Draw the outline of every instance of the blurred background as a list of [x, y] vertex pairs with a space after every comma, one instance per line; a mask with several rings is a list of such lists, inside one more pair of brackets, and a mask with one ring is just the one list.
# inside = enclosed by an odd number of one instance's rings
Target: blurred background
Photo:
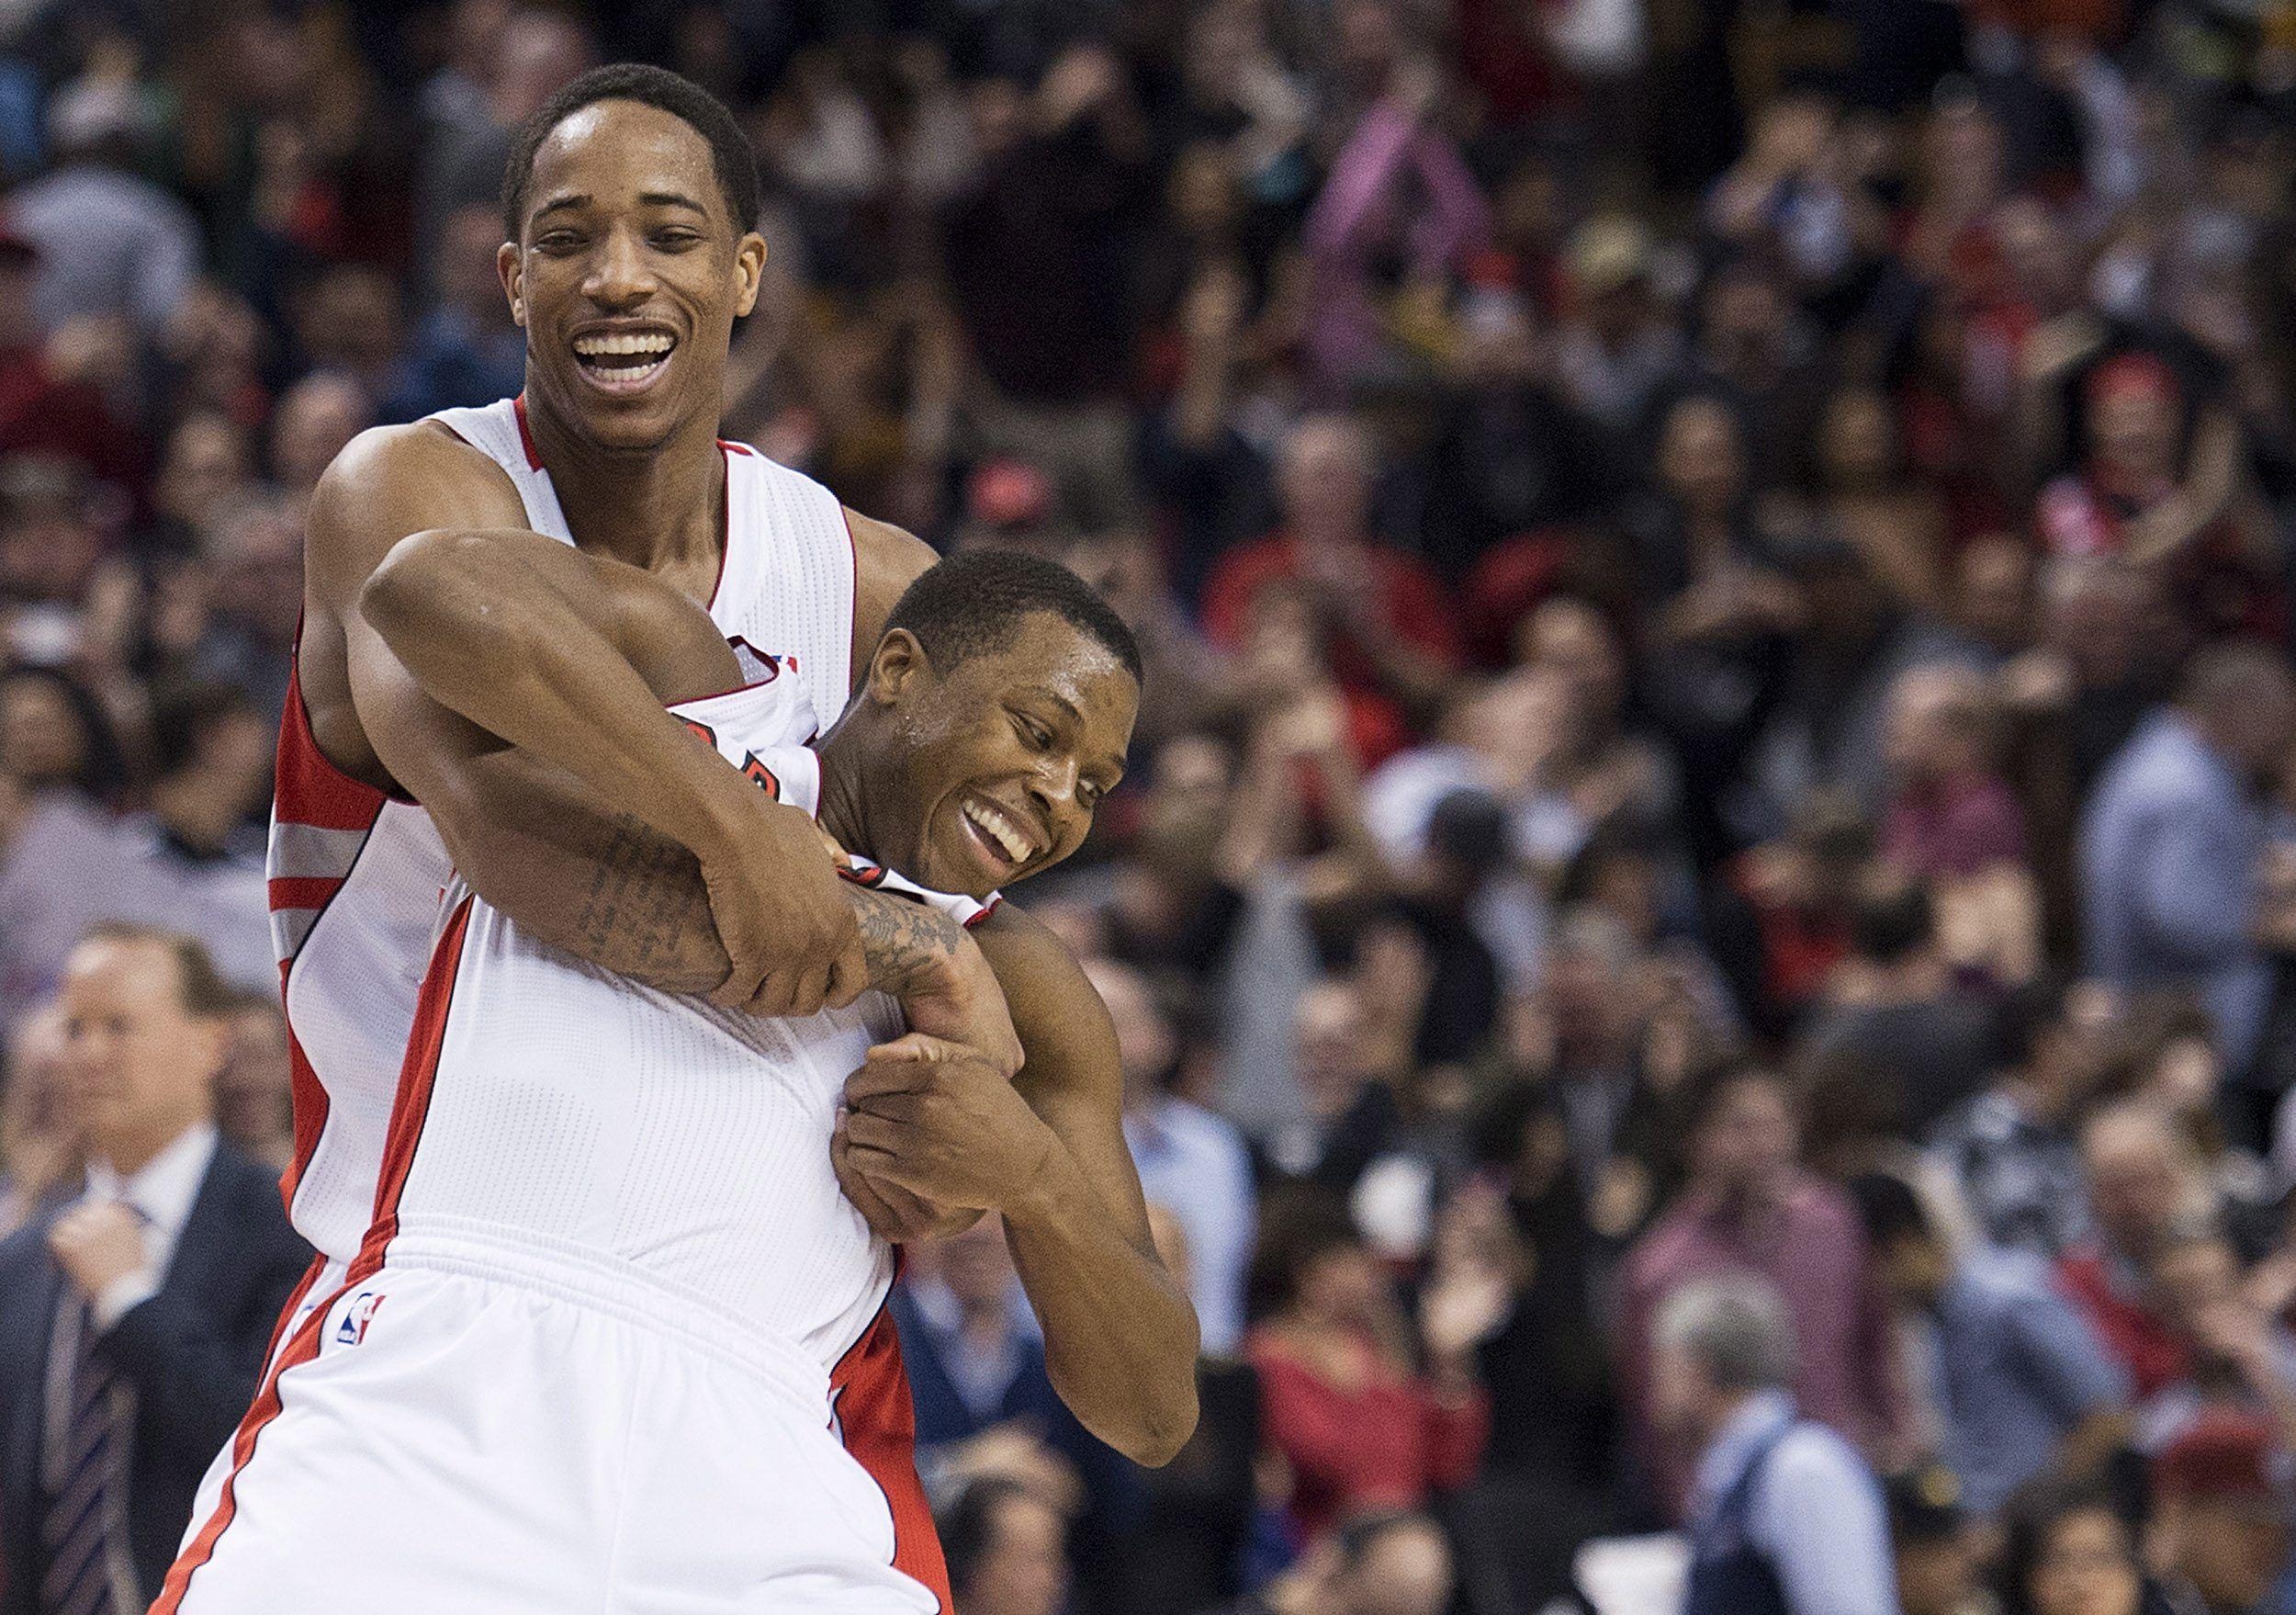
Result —
[[939, 545], [1030, 548], [1098, 583], [1140, 633], [1152, 672], [1131, 767], [1085, 853], [1026, 895], [1086, 959], [1122, 1036], [1129, 1131], [1167, 1253], [1204, 1320], [1203, 1429], [1169, 1470], [1132, 1470], [1063, 1414], [995, 1228], [915, 1253], [897, 1304], [963, 1615], [1537, 1615], [1582, 1608], [1707, 1615], [2296, 1610], [2287, 1486], [2296, 1464], [2296, 3], [2234, 0], [662, 0], [599, 5], [4, 0], [0, 23], [0, 1232], [83, 1185], [76, 1064], [51, 1000], [66, 955], [92, 924], [140, 920], [193, 932], [236, 998], [193, 1006], [229, 1034], [213, 1104], [227, 1138], [277, 1161], [292, 1144], [261, 853], [312, 482], [358, 430], [518, 390], [523, 356], [493, 272], [508, 130], [585, 66], [631, 57], [674, 66], [737, 107], [767, 172], [767, 293], [736, 336], [725, 430]]

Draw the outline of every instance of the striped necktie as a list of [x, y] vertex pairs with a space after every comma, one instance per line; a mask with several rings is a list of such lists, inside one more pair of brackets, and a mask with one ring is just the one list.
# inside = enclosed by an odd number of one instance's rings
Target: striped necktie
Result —
[[39, 1615], [123, 1615], [115, 1589], [116, 1565], [115, 1537], [122, 1521], [127, 1424], [118, 1376], [93, 1349], [97, 1333], [89, 1305], [68, 1293], [60, 1310], [57, 1348], [69, 1353], [70, 1369], [51, 1406], [51, 1431], [62, 1431], [50, 1444], [48, 1502], [40, 1521], [47, 1564], [37, 1594]]

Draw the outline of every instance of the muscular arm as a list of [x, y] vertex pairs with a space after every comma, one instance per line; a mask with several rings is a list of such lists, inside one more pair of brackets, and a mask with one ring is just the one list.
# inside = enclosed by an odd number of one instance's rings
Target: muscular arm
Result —
[[1007, 904], [974, 931], [1003, 988], [1025, 1052], [1020, 1075], [1007, 1084], [961, 1049], [912, 1058], [916, 1039], [876, 1053], [847, 1090], [853, 1110], [838, 1146], [840, 1175], [892, 1184], [935, 1205], [999, 1209], [1020, 1278], [1044, 1329], [1049, 1373], [1058, 1393], [1090, 1431], [1136, 1461], [1157, 1465], [1173, 1456], [1193, 1430], [1197, 1416], [1194, 1372], [1199, 1341], [1194, 1308], [1153, 1252], [1142, 1190], [1120, 1129], [1121, 1075], [1111, 1021], [1084, 973], [1049, 930]]
[[[466, 867], [533, 875], [521, 890], [478, 888], [512, 916], [606, 966], [682, 988], [712, 964], [707, 944], [683, 955], [657, 940], [608, 938], [591, 949], [564, 924], [569, 902], [635, 920], [656, 907], [665, 925], [684, 898], [644, 890], [659, 848], [636, 827], [703, 855], [736, 912], [713, 915], [733, 948], [710, 932], [724, 993], [768, 1012], [859, 990], [860, 951], [809, 830], [693, 751], [655, 693], [680, 679], [634, 655], [596, 655], [597, 644], [646, 623], [598, 611], [588, 573], [616, 569], [528, 532], [516, 490], [485, 457], [445, 434], [422, 426], [366, 433], [332, 468], [314, 502], [308, 555], [306, 626], [300, 654], [304, 699], [323, 751], [354, 776], [407, 788], [425, 803]], [[872, 643], [886, 609], [931, 553], [899, 530], [856, 517], [856, 639]], [[728, 654], [698, 609], [646, 574], [620, 568], [685, 610], [707, 633], [666, 639], [692, 679], [697, 649], [714, 670], [681, 694], [703, 695], [730, 681]], [[461, 750], [464, 775], [449, 785], [433, 760], [474, 709], [488, 738], [532, 743]], [[763, 936], [764, 896], [773, 898], [774, 936]], [[611, 848], [613, 868], [584, 862]], [[411, 677], [419, 700], [394, 687]], [[729, 980], [728, 954], [746, 968]]]

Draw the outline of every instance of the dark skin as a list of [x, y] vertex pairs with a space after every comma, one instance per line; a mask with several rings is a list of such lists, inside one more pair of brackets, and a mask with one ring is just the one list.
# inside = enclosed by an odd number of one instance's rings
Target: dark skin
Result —
[[[521, 240], [504, 244], [499, 265], [514, 316], [529, 330], [528, 421], [581, 550], [643, 568], [692, 599], [706, 599], [721, 562], [724, 460], [715, 443], [731, 322], [754, 304], [765, 243], [734, 225], [717, 190], [706, 141], [682, 122], [647, 106], [610, 101], [568, 119], [537, 152]], [[548, 732], [491, 730], [512, 745], [485, 777], [465, 780], [479, 813], [517, 798], [636, 820], [700, 856], [731, 959], [715, 998], [763, 1013], [803, 1013], [851, 999], [868, 977], [850, 909], [804, 817], [737, 789], [697, 760], [619, 657], [596, 661], [601, 636], [554, 597], [539, 592], [510, 604], [473, 593], [459, 599], [473, 653], [460, 666], [490, 671], [483, 647], [507, 654], [555, 642], [573, 723]], [[417, 779], [420, 734], [395, 747], [373, 735], [357, 687], [377, 676], [380, 641], [360, 602], [391, 546], [416, 533], [448, 539], [529, 532], [513, 484], [490, 458], [434, 424], [365, 433], [336, 460], [316, 491], [307, 543], [305, 622], [298, 652], [300, 690], [321, 751], [348, 774], [381, 788], [413, 791], [438, 818], [441, 807]], [[872, 650], [894, 600], [932, 559], [929, 548], [899, 530], [848, 511], [856, 552], [855, 667]], [[606, 332], [666, 333], [674, 344], [658, 376], [640, 392], [608, 391], [592, 379], [572, 344]], [[516, 714], [481, 711], [477, 719], [516, 724]]]
[[[853, 1083], [868, 1138], [836, 1141], [839, 1179], [881, 1235], [907, 1238], [997, 1206], [1046, 1331], [1052, 1380], [1089, 1429], [1142, 1463], [1168, 1458], [1194, 1425], [1194, 1314], [1153, 1257], [1138, 1180], [1120, 1135], [1120, 1073], [1108, 1016], [1066, 950], [1008, 904], [967, 937], [906, 903], [841, 883], [810, 819], [768, 800], [662, 710], [731, 683], [732, 655], [698, 606], [717, 576], [724, 459], [715, 445], [727, 332], [754, 299], [763, 241], [731, 228], [700, 135], [655, 109], [615, 101], [563, 122], [538, 152], [522, 238], [502, 250], [504, 288], [529, 335], [528, 421], [578, 541], [574, 549], [531, 532], [513, 484], [488, 457], [433, 424], [377, 430], [354, 442], [321, 482], [310, 511], [300, 688], [321, 749], [346, 774], [421, 800], [474, 890], [539, 937], [648, 984], [765, 1013], [804, 1014], [876, 985], [900, 997], [917, 1033], [873, 1055]], [[994, 675], [998, 700], [964, 706], [951, 677], [940, 677], [911, 638], [880, 632], [893, 602], [932, 558], [909, 536], [848, 511], [856, 548], [855, 666], [866, 669], [864, 695], [824, 744], [824, 818], [857, 845], [974, 891], [989, 866], [956, 808], [965, 789], [995, 801], [1041, 841], [997, 885], [1073, 851], [1129, 734], [1132, 701], [1075, 660]], [[603, 328], [667, 333], [674, 344], [652, 382], [628, 394], [593, 386], [571, 344]], [[917, 782], [884, 749], [907, 736], [940, 786], [874, 807], [878, 781]], [[964, 711], [1001, 713], [1002, 750], [985, 717], [961, 722]]]

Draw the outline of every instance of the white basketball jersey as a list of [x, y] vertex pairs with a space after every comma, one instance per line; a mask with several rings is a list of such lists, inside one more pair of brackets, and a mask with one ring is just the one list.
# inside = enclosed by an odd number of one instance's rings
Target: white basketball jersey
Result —
[[[796, 1343], [831, 1370], [877, 1314], [893, 1273], [893, 1254], [840, 1191], [831, 1166], [831, 1135], [845, 1084], [871, 1046], [904, 1030], [897, 1004], [872, 991], [848, 1008], [801, 1019], [766, 1020], [642, 987], [535, 940], [456, 880], [448, 886], [440, 936], [417, 1011], [364, 1266], [383, 1264], [398, 1237], [480, 1249], [507, 1265], [579, 1262], [643, 1278], [670, 1299]], [[767, 667], [749, 688], [671, 709], [728, 761], [781, 800], [815, 813], [820, 793], [812, 708], [794, 681]], [[933, 897], [866, 863], [856, 878], [929, 902], [966, 922], [985, 910], [971, 899]]]
[[[278, 751], [269, 864], [272, 936], [283, 976], [294, 1080], [296, 1152], [281, 1185], [296, 1228], [325, 1257], [349, 1262], [374, 1220], [391, 1107], [452, 864], [421, 806], [389, 797], [334, 769], [313, 740], [298, 685], [291, 682]], [[825, 487], [740, 445], [726, 443], [725, 558], [709, 612], [726, 637], [772, 651], [816, 712], [834, 717], [849, 691], [855, 555], [840, 503]], [[483, 408], [450, 410], [433, 417], [497, 462], [516, 484], [534, 530], [570, 543], [571, 535], [525, 424], [523, 400], [505, 400]]]

